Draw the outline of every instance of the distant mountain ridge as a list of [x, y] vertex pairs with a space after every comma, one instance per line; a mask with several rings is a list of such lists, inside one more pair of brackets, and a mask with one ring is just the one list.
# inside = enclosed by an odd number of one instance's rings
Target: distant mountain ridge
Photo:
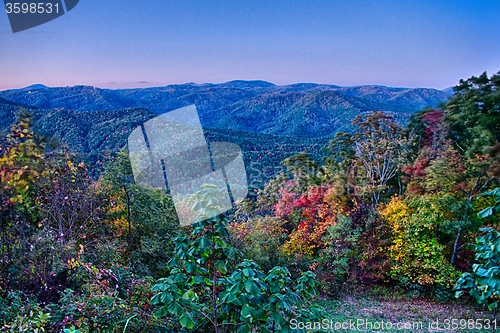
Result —
[[364, 86], [344, 87], [333, 85], [310, 83], [302, 83], [280, 86], [264, 81], [249, 81], [238, 80], [217, 84], [197, 84], [191, 83], [149, 88], [123, 89], [112, 90], [86, 86], [60, 87], [52, 88], [41, 85], [35, 85], [25, 88], [0, 92], [0, 97], [8, 101], [29, 105], [43, 109], [63, 109], [75, 111], [105, 111], [141, 108], [157, 113], [162, 113], [195, 103], [204, 127], [235, 130], [286, 136], [315, 138], [332, 136], [336, 131], [352, 131], [350, 122], [355, 116], [373, 111], [384, 111], [390, 113], [399, 123], [405, 123], [410, 115], [427, 106], [435, 106], [447, 100], [451, 93], [429, 88], [400, 88], [380, 86]]
[[28, 91], [33, 90], [48, 89], [49, 87], [42, 84], [34, 84], [23, 88], [15, 89], [11, 89], [6, 91]]

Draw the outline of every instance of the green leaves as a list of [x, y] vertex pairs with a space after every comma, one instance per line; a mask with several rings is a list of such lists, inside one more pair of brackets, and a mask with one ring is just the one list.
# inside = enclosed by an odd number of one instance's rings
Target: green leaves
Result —
[[[306, 315], [311, 305], [307, 298], [316, 294], [314, 276], [311, 272], [303, 273], [294, 287], [288, 269], [281, 267], [274, 267], [266, 276], [255, 262], [244, 260], [235, 266], [233, 258], [237, 258], [237, 251], [226, 243], [225, 239], [227, 234], [225, 219], [213, 219], [206, 222], [201, 222], [194, 227], [191, 238], [184, 236], [176, 238], [176, 259], [169, 261], [170, 275], [166, 278], [160, 279], [152, 289], [155, 293], [150, 302], [161, 306], [156, 315], [161, 316], [171, 314], [177, 317], [182, 327], [189, 329], [205, 327], [212, 324], [231, 323], [239, 325], [238, 332], [250, 332], [256, 327], [263, 327], [272, 323], [278, 331], [288, 332], [287, 321], [292, 316]], [[240, 314], [239, 318], [228, 317], [226, 314], [233, 311]], [[196, 324], [192, 318], [193, 312], [198, 312]], [[215, 303], [217, 311], [213, 308]]]
[[500, 232], [490, 228], [483, 228], [479, 230], [488, 233], [476, 239], [475, 249], [476, 251], [476, 260], [480, 262], [479, 264], [474, 264], [472, 268], [472, 273], [464, 273], [457, 282], [454, 289], [457, 290], [455, 297], [459, 297], [463, 295], [464, 291], [468, 290], [470, 295], [474, 297], [479, 304], [487, 304], [490, 310], [497, 308], [500, 295], [500, 268], [499, 264], [500, 256]]
[[[160, 307], [162, 308], [159, 308], [155, 314], [156, 317], [162, 317], [167, 315], [168, 313], [167, 309], [164, 307]], [[153, 304], [155, 304], [154, 302]]]
[[197, 271], [197, 264], [194, 262], [187, 262], [184, 267], [187, 273], [193, 273]]
[[202, 284], [200, 283], [204, 282], [204, 278], [203, 277], [198, 275], [199, 276], [196, 276], [192, 277], [192, 282], [190, 283], [191, 285], [196, 284]]
[[473, 76], [466, 80], [461, 80], [460, 85], [453, 88], [456, 92], [452, 98], [446, 103], [447, 111], [446, 117], [448, 125], [450, 126], [450, 137], [468, 156], [472, 156], [477, 153], [482, 154], [486, 153], [487, 147], [492, 145], [499, 140], [499, 135], [500, 117], [498, 113], [500, 105], [499, 72], [489, 78], [485, 71], [481, 76], [477, 77]]
[[227, 273], [227, 269], [225, 261], [221, 260], [219, 260], [215, 262], [215, 267], [221, 274], [225, 274]]
[[255, 275], [255, 273], [252, 268], [248, 267], [247, 267], [243, 269], [242, 272], [245, 277], [253, 278]]
[[478, 216], [482, 218], [485, 218], [494, 214], [494, 208], [496, 207], [488, 207], [478, 212]]
[[484, 218], [488, 217], [497, 213], [500, 211], [500, 188], [495, 188], [494, 190], [483, 193], [481, 196], [493, 196], [496, 201], [495, 205], [493, 206], [488, 207], [480, 211], [478, 214], [479, 217]]
[[205, 235], [201, 237], [199, 241], [199, 246], [201, 249], [205, 249], [209, 248], [212, 244], [212, 243], [209, 238]]
[[195, 300], [197, 297], [196, 293], [191, 289], [189, 290], [182, 295], [183, 298], [189, 301]]
[[252, 310], [249, 306], [245, 304], [242, 308], [241, 311], [241, 317], [247, 319], [251, 318], [252, 316]]
[[182, 314], [185, 310], [179, 303], [174, 301], [169, 304], [167, 308], [168, 312], [178, 317]]
[[250, 294], [254, 296], [256, 296], [260, 291], [256, 283], [250, 280], [247, 280], [245, 284], [245, 290]]
[[195, 324], [191, 317], [187, 314], [184, 314], [180, 316], [179, 320], [181, 325], [186, 328], [191, 329], [193, 328]]

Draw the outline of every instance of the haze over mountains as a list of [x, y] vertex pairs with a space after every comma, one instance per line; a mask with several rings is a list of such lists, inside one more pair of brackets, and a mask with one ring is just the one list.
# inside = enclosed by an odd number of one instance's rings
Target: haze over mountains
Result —
[[410, 115], [427, 106], [435, 106], [449, 97], [451, 92], [425, 88], [397, 88], [381, 86], [366, 86], [344, 87], [320, 84], [308, 83], [279, 86], [263, 81], [232, 81], [219, 84], [184, 84], [150, 88], [126, 89], [113, 90], [84, 86], [50, 88], [39, 84], [20, 89], [1, 91], [0, 97], [8, 101], [47, 110], [52, 109], [62, 109], [74, 111], [106, 111], [139, 108], [146, 109], [155, 113], [161, 113], [192, 104], [196, 104], [203, 127], [307, 138], [329, 137], [338, 131], [348, 131], [352, 129], [350, 122], [355, 116], [373, 111], [384, 111], [390, 114], [399, 122], [405, 123]]

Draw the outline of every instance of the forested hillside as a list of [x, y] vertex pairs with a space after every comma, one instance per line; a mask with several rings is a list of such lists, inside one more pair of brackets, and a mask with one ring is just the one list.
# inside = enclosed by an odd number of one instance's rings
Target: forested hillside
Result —
[[309, 137], [318, 137], [331, 136], [337, 131], [352, 131], [350, 120], [354, 116], [375, 110], [390, 112], [400, 124], [406, 124], [410, 115], [425, 107], [433, 107], [446, 100], [449, 94], [440, 90], [422, 88], [414, 89], [377, 86], [342, 87], [332, 85], [302, 84], [279, 86], [263, 81], [233, 81], [220, 84], [185, 84], [153, 88], [114, 90], [102, 89], [86, 86], [51, 88], [36, 86], [19, 90], [11, 90], [0, 92], [0, 97], [18, 103], [22, 103], [44, 109], [65, 109], [75, 111], [107, 111], [134, 108], [143, 108], [156, 113], [162, 113], [196, 103], [202, 124], [207, 127], [264, 133], [288, 136]]
[[[131, 132], [138, 126], [158, 115], [145, 109], [135, 108], [119, 110], [88, 112], [71, 111], [63, 109], [34, 109], [28, 106], [0, 100], [0, 131], [7, 132], [16, 121], [16, 116], [24, 110], [31, 112], [34, 124], [33, 129], [39, 134], [68, 147], [70, 151], [79, 154], [80, 159], [88, 166], [93, 177], [97, 177], [102, 170], [104, 158], [110, 155], [115, 156], [118, 151], [127, 147], [127, 139]], [[256, 189], [263, 188], [264, 184], [285, 169], [280, 165], [283, 159], [305, 151], [320, 161], [327, 153], [320, 148], [328, 144], [329, 138], [305, 138], [298, 140], [292, 137], [288, 137], [230, 130], [204, 128], [205, 136], [208, 142], [230, 142], [240, 145], [247, 168], [247, 175], [252, 188]]]
[[[167, 92], [157, 94], [173, 107], [195, 102], [206, 117], [247, 131], [218, 128], [204, 130], [208, 140], [236, 142], [244, 153], [251, 194], [233, 210], [214, 216], [225, 203], [218, 189], [210, 184], [180, 203], [197, 217], [192, 225], [181, 227], [172, 198], [163, 191], [142, 188], [135, 183], [125, 141], [131, 130], [157, 114], [137, 105], [111, 110], [77, 111], [83, 100], [102, 101], [102, 106], [139, 101], [145, 90], [107, 91], [86, 87], [35, 89], [34, 100], [28, 101], [30, 90], [3, 92], [0, 108], [3, 133], [0, 154], [0, 330], [8, 332], [299, 332], [314, 332], [334, 329], [314, 324], [349, 320], [354, 315], [380, 323], [415, 320], [437, 308], [443, 331], [491, 331], [500, 295], [500, 73], [461, 80], [447, 102], [411, 113], [412, 108], [432, 102], [432, 91], [371, 86], [350, 88], [309, 84], [277, 87], [264, 81], [239, 81], [218, 85], [185, 85], [162, 88], [179, 98], [166, 99]], [[226, 116], [209, 116], [208, 105], [231, 100]], [[394, 300], [403, 295], [405, 303], [390, 306], [371, 298], [376, 292]], [[423, 327], [402, 329], [386, 326], [376, 331], [429, 332], [430, 318]], [[64, 88], [75, 92], [69, 99], [76, 110], [58, 109], [64, 100]], [[357, 289], [362, 291], [357, 300], [338, 301]], [[421, 302], [416, 314], [403, 312]], [[373, 311], [375, 303], [385, 308]], [[240, 89], [247, 97], [238, 99]], [[256, 132], [292, 135], [288, 137]], [[453, 314], [455, 322], [445, 322]], [[258, 121], [250, 120], [253, 111]]]

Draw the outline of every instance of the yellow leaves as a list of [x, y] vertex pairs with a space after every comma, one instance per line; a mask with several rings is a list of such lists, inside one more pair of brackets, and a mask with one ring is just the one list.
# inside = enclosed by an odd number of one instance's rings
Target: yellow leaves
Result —
[[456, 273], [443, 253], [443, 246], [434, 238], [434, 234], [429, 232], [435, 225], [436, 221], [435, 214], [440, 208], [433, 197], [429, 197], [425, 202], [408, 200], [405, 202], [397, 197], [393, 197], [390, 203], [378, 211], [391, 228], [392, 234], [392, 243], [389, 249], [389, 256], [394, 262], [391, 272], [392, 276], [397, 278], [403, 276], [407, 278], [412, 282], [422, 285], [432, 285], [437, 283], [448, 284], [453, 283]]
[[407, 216], [409, 212], [408, 206], [398, 197], [394, 196], [391, 200], [391, 202], [384, 207], [379, 211], [380, 215], [391, 224], [395, 225]]
[[14, 203], [18, 203], [22, 204], [23, 202], [23, 197], [20, 195], [16, 196], [18, 197], [13, 197], [9, 199], [10, 202], [14, 204]]
[[22, 203], [24, 198], [31, 187], [31, 184], [37, 181], [46, 165], [43, 148], [32, 139], [31, 130], [29, 129], [28, 120], [23, 120], [26, 122], [21, 121], [22, 124], [14, 125], [10, 133], [7, 137], [8, 145], [5, 149], [3, 154], [0, 158], [0, 178], [3, 183], [4, 188], [17, 192], [10, 198], [10, 202]]
[[79, 260], [75, 260], [75, 258], [73, 258], [69, 260], [68, 259], [67, 264], [70, 269], [74, 269], [81, 266], [81, 262]]
[[316, 261], [312, 263], [308, 268], [309, 270], [314, 271], [319, 267], [319, 261]]

